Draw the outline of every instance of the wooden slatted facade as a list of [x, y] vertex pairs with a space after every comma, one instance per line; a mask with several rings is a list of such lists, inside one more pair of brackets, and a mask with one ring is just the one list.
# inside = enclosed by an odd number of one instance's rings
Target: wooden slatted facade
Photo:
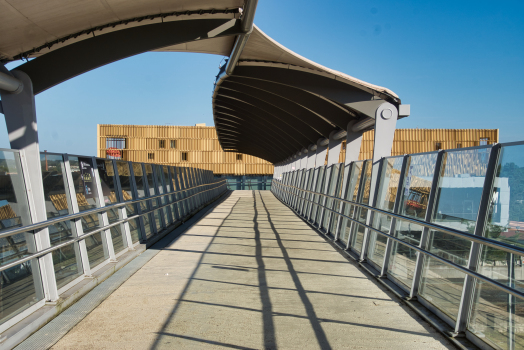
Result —
[[[121, 156], [124, 160], [190, 167], [196, 167], [212, 171], [216, 174], [227, 175], [273, 175], [273, 165], [265, 160], [249, 155], [231, 152], [224, 152], [219, 144], [215, 128], [207, 126], [196, 126], [112, 125], [101, 124], [97, 126], [97, 157]], [[396, 129], [392, 155], [427, 152], [439, 149], [445, 149], [460, 148], [480, 145], [482, 139], [489, 144], [499, 142], [499, 129]], [[359, 159], [368, 159], [372, 158], [374, 131], [369, 131], [364, 133]], [[345, 157], [345, 147], [343, 147], [339, 159], [341, 163]]]
[[[395, 134], [392, 151], [392, 156], [407, 154], [420, 153], [434, 151], [440, 149], [451, 149], [478, 146], [485, 142], [485, 144], [499, 143], [499, 129], [396, 129]], [[373, 154], [374, 130], [364, 132], [359, 157], [360, 160], [371, 159]], [[341, 163], [345, 158], [345, 148], [343, 146], [339, 159]]]

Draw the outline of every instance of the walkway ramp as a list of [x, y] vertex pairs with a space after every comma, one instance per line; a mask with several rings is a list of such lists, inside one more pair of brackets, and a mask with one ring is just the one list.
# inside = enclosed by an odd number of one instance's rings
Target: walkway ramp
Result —
[[181, 236], [157, 254], [60, 340], [52, 349], [153, 349], [160, 348], [183, 349], [338, 349], [353, 348], [376, 349], [447, 349], [454, 348], [444, 337], [421, 319], [395, 297], [335, 250], [330, 244], [267, 191], [233, 191], [229, 196]]

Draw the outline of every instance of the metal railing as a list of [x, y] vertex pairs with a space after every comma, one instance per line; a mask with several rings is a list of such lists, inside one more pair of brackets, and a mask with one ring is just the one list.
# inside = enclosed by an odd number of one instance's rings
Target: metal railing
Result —
[[[447, 227], [418, 220], [409, 217], [396, 214], [359, 203], [354, 202], [320, 193], [301, 189], [295, 186], [287, 185], [282, 184], [275, 180], [274, 185], [282, 191], [295, 197], [300, 198], [296, 192], [285, 190], [285, 188], [293, 188], [303, 193], [307, 193], [333, 199], [352, 206], [368, 209], [374, 212], [406, 221], [434, 230], [450, 234], [461, 238], [505, 251], [513, 254], [524, 255], [524, 249], [519, 248], [483, 237], [479, 237], [456, 230], [451, 229]], [[473, 270], [463, 267], [417, 246], [361, 222], [353, 218], [338, 212], [326, 206], [308, 199], [302, 198], [301, 199], [323, 208], [328, 211], [347, 219], [374, 232], [403, 245], [433, 258], [464, 273], [472, 276], [488, 283], [505, 292], [513, 295], [524, 300], [524, 293], [510, 288], [496, 281], [482, 275]]]
[[135, 250], [139, 243], [152, 244], [177, 223], [182, 223], [194, 213], [227, 191], [226, 179], [215, 179], [212, 171], [183, 167], [177, 167], [148, 163], [136, 163], [120, 160], [52, 153], [40, 153], [40, 164], [29, 162], [25, 151], [0, 149], [0, 281], [3, 292], [0, 296], [0, 332], [4, 331], [42, 307], [46, 302], [59, 300], [61, 294], [102, 268], [110, 262], [117, 262], [124, 253]]
[[524, 141], [383, 158], [373, 164], [370, 160], [283, 172], [281, 179], [274, 179], [270, 190], [285, 204], [355, 258], [376, 271], [376, 275], [390, 280], [404, 291], [409, 299], [416, 299], [451, 327], [453, 336], [465, 335], [471, 341], [481, 347], [513, 349], [524, 346], [524, 314], [517, 306], [523, 302], [524, 258], [524, 241], [521, 237], [520, 228], [524, 228], [524, 217], [520, 217], [521, 207], [524, 214], [524, 183], [524, 166], [519, 157], [524, 151]]

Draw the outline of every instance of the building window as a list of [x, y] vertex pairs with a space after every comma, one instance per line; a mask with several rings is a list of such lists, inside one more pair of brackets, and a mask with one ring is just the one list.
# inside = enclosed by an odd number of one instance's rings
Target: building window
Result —
[[238, 161], [242, 161], [242, 154], [237, 154], [236, 157], [237, 162]]
[[176, 140], [170, 140], [170, 148], [175, 149], [176, 147]]
[[148, 153], [148, 160], [154, 160], [154, 153]]
[[126, 147], [126, 140], [125, 138], [109, 137], [107, 138], [106, 139], [106, 149], [112, 148], [115, 149], [125, 149]]
[[186, 152], [182, 152], [182, 161], [188, 161], [188, 153]]
[[441, 142], [436, 142], [436, 150], [441, 150], [442, 148]]
[[123, 159], [123, 153], [122, 149], [126, 148], [126, 138], [109, 137], [107, 138], [106, 139], [106, 158], [111, 159]]
[[457, 143], [457, 147], [455, 148], [462, 148], [462, 144], [461, 143]]
[[159, 148], [165, 148], [165, 140], [159, 140]]
[[488, 145], [489, 138], [480, 138], [479, 144], [480, 146], [487, 145]]

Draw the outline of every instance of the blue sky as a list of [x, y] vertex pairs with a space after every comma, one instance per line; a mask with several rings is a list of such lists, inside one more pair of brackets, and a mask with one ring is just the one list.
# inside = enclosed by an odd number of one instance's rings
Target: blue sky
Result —
[[[524, 114], [521, 102], [524, 91], [524, 2], [510, 1], [364, 1], [259, 0], [255, 23], [271, 37], [292, 50], [319, 63], [366, 81], [389, 88], [398, 94], [404, 103], [411, 105], [411, 116], [398, 122], [397, 128], [499, 128], [501, 142], [524, 140]], [[75, 154], [96, 155], [96, 123], [175, 125], [191, 125], [202, 122], [213, 125], [211, 102], [212, 86], [222, 56], [180, 53], [146, 53], [99, 68], [43, 92], [36, 97], [38, 125], [42, 150]], [[0, 129], [0, 147], [9, 148], [5, 127]], [[17, 63], [7, 65], [11, 70]]]

